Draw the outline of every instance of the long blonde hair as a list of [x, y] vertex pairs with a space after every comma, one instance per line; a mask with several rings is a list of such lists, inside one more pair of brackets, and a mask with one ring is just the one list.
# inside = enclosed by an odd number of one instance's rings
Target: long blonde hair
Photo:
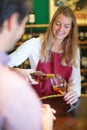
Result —
[[[63, 53], [62, 57], [61, 64], [65, 66], [68, 65], [74, 65], [75, 67], [77, 66], [76, 62], [77, 50], [78, 46], [77, 42], [78, 36], [77, 25], [75, 16], [72, 10], [71, 9], [71, 8], [64, 6], [62, 6], [58, 8], [55, 13], [52, 19], [48, 29], [44, 35], [42, 35], [41, 40], [42, 45], [41, 46], [41, 53], [40, 51], [41, 60], [42, 62], [46, 62], [50, 60], [51, 58], [52, 50], [51, 52], [53, 45], [54, 37], [52, 31], [53, 24], [55, 20], [58, 15], [62, 14], [67, 17], [70, 17], [72, 20], [72, 26], [69, 34], [63, 41]], [[68, 64], [65, 62], [68, 61]]]

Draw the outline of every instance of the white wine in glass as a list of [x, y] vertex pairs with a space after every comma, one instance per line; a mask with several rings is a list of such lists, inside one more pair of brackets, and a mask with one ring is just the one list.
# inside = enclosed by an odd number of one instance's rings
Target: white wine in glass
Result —
[[59, 74], [55, 74], [53, 78], [51, 79], [51, 83], [54, 91], [59, 93], [63, 95], [66, 93], [67, 89], [67, 84], [64, 78]]

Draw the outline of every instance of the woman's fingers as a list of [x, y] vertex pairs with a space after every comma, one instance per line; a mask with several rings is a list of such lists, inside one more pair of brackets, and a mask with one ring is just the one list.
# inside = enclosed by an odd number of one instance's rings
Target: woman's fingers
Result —
[[27, 81], [28, 81], [32, 84], [38, 84], [38, 82], [37, 82], [33, 79], [32, 78], [30, 74], [28, 74], [28, 76]]
[[64, 95], [64, 100], [65, 100], [67, 104], [71, 104], [71, 105], [77, 102], [78, 101], [78, 97], [76, 92], [73, 90], [70, 91]]

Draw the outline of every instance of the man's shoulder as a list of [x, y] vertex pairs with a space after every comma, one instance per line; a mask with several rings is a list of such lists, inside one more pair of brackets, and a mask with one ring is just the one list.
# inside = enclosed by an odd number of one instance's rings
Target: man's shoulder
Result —
[[0, 83], [2, 83], [2, 85], [5, 85], [10, 87], [11, 86], [14, 88], [16, 88], [16, 86], [20, 86], [23, 85], [21, 86], [25, 85], [26, 86], [27, 85], [25, 81], [22, 76], [21, 77], [18, 73], [11, 69], [5, 66], [1, 65], [0, 66]]
[[24, 81], [26, 80], [20, 75], [18, 74], [20, 73], [16, 72], [13, 70], [7, 67], [3, 66], [0, 65], [0, 95], [1, 93], [5, 93], [5, 95], [8, 95], [10, 92], [10, 96], [7, 97], [11, 97], [11, 94], [13, 98], [13, 95], [17, 94], [18, 92], [20, 96], [21, 93], [22, 95], [22, 96], [26, 97], [26, 95], [28, 99], [32, 97], [36, 98], [38, 101], [38, 97], [36, 93], [33, 89], [31, 85], [29, 85], [31, 84], [26, 82], [28, 81]]
[[[34, 121], [34, 124], [38, 115], [38, 119], [41, 120], [41, 103], [39, 99], [36, 94], [30, 86], [30, 85], [28, 86], [27, 82], [17, 73], [15, 71], [8, 68], [4, 66], [0, 65], [0, 110], [2, 111], [2, 115], [6, 116], [6, 117], [11, 124], [15, 129], [15, 125], [20, 128], [23, 129], [24, 125], [24, 122], [27, 128], [25, 129], [28, 129], [32, 126], [27, 125], [27, 121]], [[40, 125], [40, 123], [41, 122], [37, 121], [38, 125]], [[10, 124], [6, 124], [9, 125], [10, 127]], [[33, 125], [32, 128], [34, 128]], [[22, 122], [23, 124], [21, 124]]]

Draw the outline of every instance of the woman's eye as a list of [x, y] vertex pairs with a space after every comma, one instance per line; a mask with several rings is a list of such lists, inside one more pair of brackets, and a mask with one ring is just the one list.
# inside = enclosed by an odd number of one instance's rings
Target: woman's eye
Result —
[[69, 26], [65, 26], [65, 28], [69, 28]]
[[60, 23], [57, 23], [55, 24], [60, 26]]
[[65, 26], [65, 28], [70, 28], [70, 26]]

